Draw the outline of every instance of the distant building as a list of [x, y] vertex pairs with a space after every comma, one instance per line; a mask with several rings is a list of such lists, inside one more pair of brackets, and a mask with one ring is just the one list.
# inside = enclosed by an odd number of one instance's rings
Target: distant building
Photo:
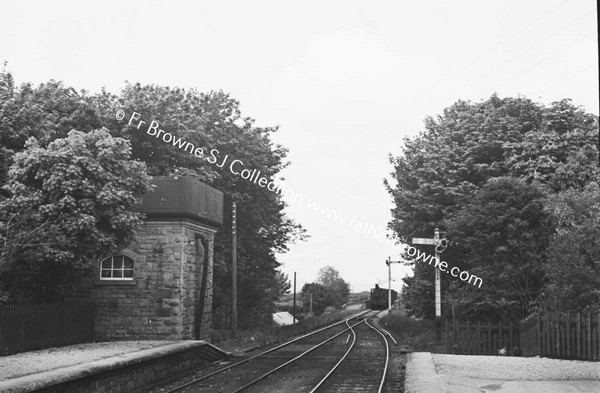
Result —
[[[279, 312], [272, 314], [273, 320], [275, 324], [279, 326], [283, 326], [292, 325], [294, 322], [294, 317], [288, 312]], [[297, 320], [296, 318], [296, 322], [298, 322]]]
[[205, 337], [211, 322], [213, 270], [213, 246], [215, 234], [223, 222], [223, 193], [189, 177], [155, 177], [152, 182], [157, 186], [155, 190], [144, 195], [140, 211], [146, 214], [147, 218], [133, 243], [127, 248], [114, 255], [107, 255], [98, 261], [93, 278], [86, 279], [82, 287], [81, 297], [93, 300], [96, 305], [96, 339], [101, 340], [128, 339], [197, 339]]

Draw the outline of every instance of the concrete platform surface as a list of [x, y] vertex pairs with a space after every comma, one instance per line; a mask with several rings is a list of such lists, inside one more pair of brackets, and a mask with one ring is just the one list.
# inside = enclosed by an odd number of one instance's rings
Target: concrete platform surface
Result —
[[537, 358], [434, 354], [422, 352], [409, 354], [406, 369], [405, 393], [489, 393], [494, 392], [527, 393], [562, 393], [579, 392], [600, 393], [600, 362], [594, 362]]
[[405, 393], [440, 393], [444, 392], [441, 379], [436, 372], [431, 353], [427, 352], [416, 352], [408, 354], [408, 357], [405, 372]]
[[[121, 342], [85, 344], [12, 355], [0, 358], [0, 392], [26, 392], [116, 369], [187, 350], [204, 346], [212, 346], [204, 341], [190, 341], [139, 342], [137, 346]], [[14, 363], [23, 365], [18, 372], [9, 372], [7, 363], [13, 363], [12, 371], [14, 368]], [[64, 354], [69, 354], [66, 361]], [[102, 344], [106, 346], [103, 351]], [[54, 357], [59, 361], [53, 361]], [[120, 343], [122, 348], [118, 349]], [[27, 361], [23, 362], [24, 357]]]
[[0, 381], [4, 380], [70, 366], [85, 362], [90, 362], [120, 355], [181, 342], [180, 340], [144, 340], [140, 341], [127, 341], [84, 343], [58, 347], [37, 350], [19, 353], [7, 356], [0, 356]]

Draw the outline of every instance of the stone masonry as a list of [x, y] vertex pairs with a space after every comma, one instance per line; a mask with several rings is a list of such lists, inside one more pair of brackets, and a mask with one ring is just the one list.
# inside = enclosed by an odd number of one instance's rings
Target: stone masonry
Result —
[[214, 237], [217, 230], [215, 226], [189, 216], [182, 217], [176, 213], [153, 218], [151, 214], [128, 249], [123, 250], [119, 253], [134, 259], [133, 280], [100, 280], [100, 260], [98, 264], [95, 277], [84, 282], [82, 292], [96, 303], [96, 324], [95, 331], [97, 340], [141, 339], [196, 339], [205, 338], [211, 323], [213, 260], [213, 249]]

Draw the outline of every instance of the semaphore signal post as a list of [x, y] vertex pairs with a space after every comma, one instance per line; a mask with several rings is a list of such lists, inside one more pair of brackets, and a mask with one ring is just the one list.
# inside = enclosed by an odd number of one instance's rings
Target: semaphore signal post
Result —
[[392, 261], [390, 256], [386, 261], [386, 265], [388, 265], [388, 312], [391, 313], [392, 305], [391, 296], [392, 298], [391, 291], [391, 280], [392, 282], [391, 275], [391, 264], [394, 263], [402, 263], [406, 261]]
[[[433, 238], [413, 238], [412, 243], [414, 244], [435, 246], [435, 257], [439, 262], [439, 255], [447, 248], [448, 242], [446, 238], [440, 238], [440, 229], [435, 228]], [[441, 340], [441, 285], [440, 270], [436, 268], [435, 271], [435, 306], [436, 328], [436, 340]], [[442, 236], [446, 233], [442, 232]]]

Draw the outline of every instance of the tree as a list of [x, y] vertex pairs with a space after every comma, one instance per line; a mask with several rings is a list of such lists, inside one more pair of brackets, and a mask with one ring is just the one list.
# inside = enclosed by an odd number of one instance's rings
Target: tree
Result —
[[312, 282], [314, 283], [307, 283], [302, 287], [301, 292], [301, 296], [303, 303], [303, 308], [305, 313], [308, 313], [312, 303], [312, 311], [314, 315], [318, 315], [322, 314], [329, 305], [327, 297], [327, 289], [321, 284]]
[[[259, 186], [232, 173], [226, 166], [220, 169], [217, 165], [228, 156], [228, 165], [234, 160], [240, 160], [245, 168], [254, 168], [261, 171], [261, 175], [274, 180], [287, 163], [285, 159], [288, 150], [270, 140], [277, 127], [255, 127], [253, 119], [241, 115], [238, 101], [223, 92], [200, 93], [194, 89], [185, 89], [151, 85], [127, 84], [118, 98], [105, 92], [96, 96], [94, 101], [98, 111], [102, 116], [102, 124], [116, 136], [123, 136], [131, 140], [133, 157], [145, 162], [151, 175], [165, 175], [184, 174], [192, 176], [222, 191], [225, 195], [223, 228], [216, 235], [214, 249], [214, 290], [213, 315], [216, 326], [222, 328], [230, 313], [231, 293], [231, 201], [237, 202], [237, 239], [239, 327], [272, 323], [270, 314], [276, 310], [275, 302], [289, 289], [288, 279], [283, 279], [275, 253], [287, 251], [287, 243], [304, 238], [304, 230], [284, 214], [285, 205], [279, 194]], [[153, 119], [160, 124], [159, 128], [169, 132], [203, 149], [206, 158], [200, 158], [147, 134], [146, 130]], [[137, 123], [128, 124], [129, 117], [124, 121], [117, 121], [114, 114], [121, 108], [130, 116], [135, 111], [146, 124], [139, 129]], [[217, 164], [207, 161], [211, 151], [219, 158]]]
[[512, 176], [524, 179], [529, 182], [534, 180], [547, 185], [555, 192], [573, 188], [581, 190], [592, 181], [597, 181], [600, 177], [598, 131], [598, 119], [595, 115], [587, 113], [573, 105], [568, 99], [552, 103], [549, 108], [543, 108], [542, 119], [538, 126], [526, 133], [523, 139], [506, 144], [508, 156], [507, 161]]
[[230, 304], [231, 234], [230, 206], [233, 199], [238, 204], [238, 257], [240, 289], [237, 296], [248, 302], [239, 314], [240, 326], [257, 323], [256, 318], [265, 324], [271, 321], [269, 312], [275, 309], [274, 301], [288, 289], [289, 283], [283, 279], [275, 253], [286, 251], [288, 243], [305, 237], [303, 229], [283, 214], [285, 205], [279, 195], [232, 174], [227, 168], [221, 169], [207, 161], [150, 136], [135, 124], [116, 120], [116, 111], [123, 108], [130, 116], [134, 111], [140, 113], [147, 127], [153, 119], [160, 123], [160, 127], [204, 149], [205, 156], [209, 158], [212, 148], [221, 161], [228, 154], [230, 163], [233, 159], [240, 159], [246, 168], [257, 168], [265, 177], [274, 178], [287, 165], [285, 148], [272, 142], [270, 136], [278, 127], [255, 127], [253, 119], [241, 115], [238, 101], [223, 92], [200, 93], [194, 89], [184, 89], [150, 85], [128, 84], [118, 96], [105, 92], [91, 96], [52, 80], [35, 87], [27, 83], [16, 89], [11, 75], [3, 69], [3, 77], [0, 86], [0, 187], [8, 180], [8, 170], [17, 152], [24, 151], [27, 138], [35, 137], [41, 149], [57, 138], [65, 138], [71, 129], [88, 132], [105, 126], [114, 137], [130, 140], [131, 158], [144, 162], [150, 175], [190, 175], [224, 192], [226, 196], [224, 227], [217, 233], [214, 248], [215, 273], [214, 288], [215, 321], [223, 320], [225, 316], [219, 314], [227, 311], [226, 305]]
[[340, 281], [343, 281], [338, 271], [334, 267], [327, 265], [319, 270], [317, 278], [317, 282], [326, 286], [331, 286]]
[[91, 98], [86, 96], [84, 92], [79, 93], [74, 89], [54, 80], [41, 84], [35, 88], [30, 84], [24, 84], [16, 89], [11, 73], [7, 71], [5, 64], [1, 73], [3, 79], [0, 84], [0, 188], [7, 182], [8, 169], [12, 163], [12, 155], [25, 149], [25, 142], [31, 137], [35, 137], [41, 147], [45, 147], [54, 139], [66, 137], [68, 132], [74, 129], [85, 132], [101, 128], [100, 120]]
[[[509, 175], [506, 159], [508, 148], [505, 143], [522, 140], [524, 134], [530, 131], [542, 120], [541, 106], [523, 98], [500, 98], [494, 95], [487, 101], [480, 103], [460, 101], [443, 111], [443, 115], [436, 118], [428, 117], [425, 121], [425, 130], [413, 139], [405, 139], [401, 155], [397, 157], [390, 156], [390, 161], [394, 167], [393, 175], [398, 184], [395, 188], [385, 181], [386, 186], [396, 203], [389, 226], [401, 241], [409, 242], [412, 237], [430, 237], [436, 227], [444, 230], [446, 224], [473, 201], [474, 197], [490, 178]], [[429, 266], [415, 267], [413, 279], [405, 280], [403, 291], [408, 312], [419, 317], [433, 317], [433, 296], [424, 296], [433, 290], [434, 268]], [[452, 246], [442, 256], [450, 264], [456, 264], [464, 259], [466, 250]], [[442, 275], [442, 288], [448, 288], [449, 278]]]
[[313, 313], [317, 315], [322, 314], [327, 307], [339, 308], [348, 301], [350, 291], [349, 284], [342, 279], [338, 271], [331, 266], [325, 266], [319, 270], [316, 282], [305, 284], [301, 291], [301, 295], [303, 302], [305, 312], [307, 312], [312, 297], [312, 305]]
[[506, 159], [511, 149], [506, 143], [522, 140], [524, 135], [538, 125], [542, 119], [542, 111], [540, 106], [524, 98], [500, 98], [494, 95], [487, 101], [480, 103], [460, 101], [443, 111], [443, 116], [425, 118], [425, 129], [416, 138], [405, 138], [401, 155], [397, 157], [390, 156], [390, 161], [394, 168], [392, 175], [397, 182], [397, 187], [392, 187], [387, 181], [383, 181], [395, 204], [389, 228], [395, 232], [399, 239], [406, 242], [413, 237], [430, 237], [435, 228], [469, 202], [474, 194], [492, 177], [506, 176], [510, 174]]
[[134, 207], [141, 202], [141, 195], [150, 189], [150, 180], [144, 164], [131, 159], [131, 147], [125, 139], [111, 137], [107, 130], [96, 130], [86, 133], [73, 130], [66, 137], [53, 140], [44, 149], [33, 136], [28, 140], [23, 151], [14, 155], [14, 161], [8, 173], [9, 180], [5, 188], [10, 191], [12, 197], [1, 203], [0, 216], [0, 243], [5, 273], [1, 276], [5, 287], [13, 294], [33, 300], [58, 300], [73, 290], [73, 277], [89, 269], [97, 258], [115, 252], [131, 241], [143, 218], [141, 214], [133, 211]]
[[434, 282], [430, 279], [434, 274], [434, 268], [425, 263], [413, 263], [414, 268], [413, 272], [413, 276], [403, 278], [403, 288], [401, 296], [408, 316], [414, 316], [420, 318], [427, 318], [431, 319], [435, 318], [435, 306], [434, 297], [435, 291]]
[[320, 269], [318, 274], [317, 283], [322, 285], [325, 289], [326, 293], [325, 301], [327, 302], [327, 305], [339, 308], [348, 301], [350, 290], [349, 284], [342, 279], [338, 271], [333, 267], [328, 265]]
[[[489, 208], [482, 205], [482, 190], [488, 186], [486, 193], [501, 193], [520, 189], [524, 186], [502, 181], [506, 191], [489, 189], [491, 179], [513, 177], [546, 192], [555, 193], [570, 187], [580, 190], [593, 179], [598, 179], [598, 118], [586, 113], [564, 100], [545, 107], [524, 98], [499, 98], [494, 94], [489, 100], [479, 103], [460, 101], [444, 110], [442, 115], [425, 119], [425, 130], [416, 137], [406, 139], [400, 157], [390, 157], [397, 186], [385, 184], [395, 203], [389, 227], [401, 241], [407, 242], [413, 237], [430, 237], [436, 227], [443, 230], [452, 227], [452, 232], [447, 234], [454, 243], [443, 255], [448, 264], [471, 266], [465, 261], [475, 261], [473, 256], [478, 254], [470, 247], [476, 244], [461, 243], [456, 222], [470, 223], [466, 218], [470, 211], [482, 212]], [[449, 299], [464, 310], [478, 310], [493, 296], [501, 302], [486, 312], [521, 314], [513, 309], [516, 298], [504, 301], [505, 294], [499, 286], [480, 290], [450, 283], [451, 278], [442, 275], [443, 299]], [[405, 281], [403, 292], [407, 297], [407, 308], [419, 316], [430, 315], [430, 299], [417, 295], [427, 293], [431, 287], [434, 275], [429, 267], [415, 269], [415, 277]], [[527, 232], [535, 230], [528, 214], [532, 212], [510, 204], [525, 202], [516, 196], [508, 203], [495, 201], [507, 209], [505, 219], [525, 220]], [[480, 228], [471, 228], [483, 234], [504, 233], [503, 229], [495, 226], [502, 225], [503, 219], [497, 219], [479, 222]], [[518, 301], [527, 311], [535, 303], [542, 287], [536, 284], [534, 291]], [[487, 247], [503, 246], [492, 237]], [[546, 249], [538, 249], [539, 256], [544, 260]], [[485, 290], [493, 291], [485, 295], [478, 293]], [[496, 258], [493, 263], [501, 263], [502, 258]], [[500, 266], [489, 270], [502, 271]], [[540, 238], [540, 244], [547, 240]], [[536, 206], [535, 214], [540, 213]]]
[[[550, 230], [543, 204], [545, 193], [537, 184], [527, 185], [524, 181], [509, 177], [491, 178], [475, 196], [472, 203], [462, 208], [455, 217], [445, 222], [450, 237], [459, 244], [464, 253], [461, 263], [454, 263], [463, 270], [467, 270], [483, 280], [485, 287], [478, 291], [473, 290], [463, 294], [462, 300], [471, 299], [466, 305], [458, 310], [464, 317], [485, 316], [491, 319], [499, 317], [512, 320], [525, 318], [533, 307], [540, 293], [544, 275], [543, 265], [543, 257], [548, 244]], [[471, 285], [460, 282], [464, 286]]]
[[544, 308], [566, 312], [577, 310], [583, 312], [590, 310], [600, 311], [600, 188], [596, 182], [592, 182], [583, 190], [570, 189], [548, 197], [546, 209], [552, 216], [556, 229], [552, 236], [548, 252], [548, 258], [543, 267], [546, 273], [546, 279], [540, 304]]

